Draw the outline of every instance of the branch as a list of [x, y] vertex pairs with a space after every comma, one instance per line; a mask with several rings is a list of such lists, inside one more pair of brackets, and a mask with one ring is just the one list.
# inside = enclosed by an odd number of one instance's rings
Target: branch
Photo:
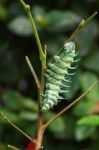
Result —
[[13, 127], [17, 130], [28, 139], [32, 142], [35, 143], [36, 143], [36, 140], [34, 140], [22, 130], [13, 123], [12, 122], [12, 121], [5, 116], [3, 112], [0, 111], [0, 113], [7, 122]]
[[24, 57], [26, 58], [26, 61], [29, 67], [34, 78], [37, 85], [38, 89], [40, 88], [40, 82], [37, 76], [31, 63], [28, 57], [29, 56]]
[[45, 61], [45, 57], [46, 57], [43, 51], [40, 40], [36, 27], [34, 20], [34, 19], [30, 10], [30, 5], [26, 4], [23, 0], [20, 0], [20, 2], [22, 5], [28, 16], [32, 26], [34, 34], [37, 44], [39, 50], [40, 58], [42, 65], [43, 66], [45, 66], [46, 62]]
[[91, 85], [84, 93], [71, 103], [67, 106], [61, 111], [57, 114], [43, 126], [43, 130], [44, 132], [46, 128], [54, 121], [60, 116], [73, 106], [79, 101], [87, 94], [93, 89], [98, 82], [97, 80], [96, 82]]
[[90, 22], [89, 21], [93, 19], [97, 14], [98, 12], [97, 11], [95, 12], [85, 20], [86, 19], [82, 19], [80, 23], [76, 29], [72, 34], [67, 41], [68, 42], [74, 40], [75, 37], [86, 24]]
[[13, 150], [20, 150], [20, 149], [16, 147], [11, 145], [7, 145], [7, 147], [12, 149]]

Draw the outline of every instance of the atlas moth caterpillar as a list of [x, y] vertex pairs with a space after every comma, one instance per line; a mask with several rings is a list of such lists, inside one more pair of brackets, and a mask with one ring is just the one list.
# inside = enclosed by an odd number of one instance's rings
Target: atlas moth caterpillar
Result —
[[53, 59], [53, 60], [54, 61], [49, 63], [47, 69], [46, 68], [45, 78], [46, 76], [45, 90], [43, 94], [42, 109], [41, 107], [42, 112], [45, 112], [52, 108], [53, 108], [54, 105], [58, 105], [57, 104], [61, 99], [65, 99], [60, 95], [63, 93], [68, 92], [67, 90], [63, 90], [65, 86], [66, 87], [69, 87], [68, 83], [71, 81], [67, 78], [74, 74], [75, 73], [69, 73], [69, 70], [72, 69], [76, 69], [76, 66], [74, 67], [71, 66], [73, 62], [74, 63], [76, 61], [75, 58], [77, 55], [75, 49], [75, 43], [73, 42], [68, 42], [64, 44], [63, 49], [59, 55], [55, 55]]

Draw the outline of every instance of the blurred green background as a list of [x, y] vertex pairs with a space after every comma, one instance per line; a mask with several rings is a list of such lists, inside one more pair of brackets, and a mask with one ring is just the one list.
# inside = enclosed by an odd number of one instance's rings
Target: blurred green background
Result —
[[[33, 34], [30, 22], [29, 21], [18, 0], [0, 0], [0, 110], [18, 126], [22, 129], [32, 137], [35, 137], [37, 130], [37, 90], [35, 82], [25, 61], [25, 55], [28, 55], [39, 77], [40, 77], [40, 63], [38, 55], [38, 51], [36, 43]], [[99, 106], [99, 85], [97, 85], [89, 94], [66, 113], [49, 126], [45, 133], [43, 141], [44, 149], [53, 150], [99, 150]], [[94, 12], [99, 10], [99, 0], [60, 0], [56, 1], [50, 0], [43, 1], [35, 0], [26, 0], [31, 6], [31, 10], [35, 20], [40, 36], [43, 48], [46, 43], [48, 47], [47, 53], [49, 60], [76, 28], [82, 18], [86, 18]], [[76, 45], [81, 59], [77, 72], [73, 79], [69, 94], [65, 96], [68, 96], [68, 100], [60, 102], [58, 106], [54, 107], [53, 111], [50, 111], [44, 115], [44, 120], [46, 121], [50, 119], [54, 114], [58, 112], [87, 89], [94, 81], [98, 80], [99, 70], [99, 15], [98, 15], [89, 23], [88, 23], [75, 38]], [[29, 141], [26, 138], [13, 128], [0, 116], [0, 150], [7, 150], [6, 144], [11, 144], [19, 147], [24, 150], [26, 146]]]

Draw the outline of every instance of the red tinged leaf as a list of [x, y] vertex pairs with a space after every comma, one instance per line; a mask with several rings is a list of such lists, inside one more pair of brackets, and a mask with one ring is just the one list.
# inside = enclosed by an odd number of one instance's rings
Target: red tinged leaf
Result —
[[26, 150], [35, 150], [36, 146], [36, 144], [31, 142], [27, 145], [27, 146]]

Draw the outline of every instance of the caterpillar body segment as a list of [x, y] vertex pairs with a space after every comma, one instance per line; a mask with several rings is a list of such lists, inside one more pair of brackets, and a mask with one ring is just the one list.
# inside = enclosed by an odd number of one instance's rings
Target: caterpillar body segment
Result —
[[65, 87], [68, 88], [71, 86], [67, 85], [71, 82], [69, 77], [72, 75], [74, 75], [74, 73], [70, 73], [69, 70], [74, 70], [78, 67], [76, 66], [72, 66], [72, 63], [77, 61], [75, 59], [75, 58], [77, 55], [76, 51], [75, 50], [75, 43], [73, 42], [67, 42], [69, 43], [65, 43], [64, 46], [63, 50], [59, 55], [55, 55], [53, 59], [53, 62], [48, 64], [48, 69], [47, 67], [45, 75], [46, 79], [45, 90], [43, 94], [42, 108], [42, 112], [45, 112], [52, 108], [53, 108], [54, 105], [58, 105], [56, 104], [60, 101], [58, 100], [65, 99], [59, 94], [63, 93], [68, 92], [67, 88], [66, 91], [62, 89]]

